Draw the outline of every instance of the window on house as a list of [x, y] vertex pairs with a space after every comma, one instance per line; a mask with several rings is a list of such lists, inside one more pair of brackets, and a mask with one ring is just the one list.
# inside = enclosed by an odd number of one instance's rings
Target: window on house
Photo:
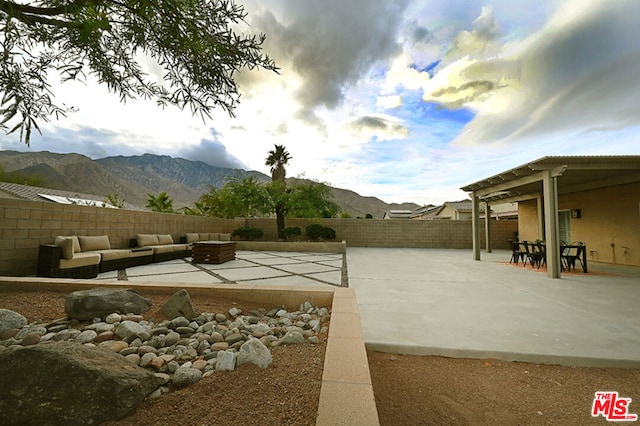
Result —
[[560, 240], [569, 243], [572, 241], [571, 237], [571, 233], [570, 210], [565, 210], [563, 211], [558, 211], [559, 235]]

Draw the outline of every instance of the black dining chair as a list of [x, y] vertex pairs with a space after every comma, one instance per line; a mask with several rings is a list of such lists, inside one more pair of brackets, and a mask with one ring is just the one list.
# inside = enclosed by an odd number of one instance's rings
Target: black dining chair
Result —
[[520, 243], [518, 241], [510, 240], [509, 239], [509, 243], [511, 247], [512, 253], [511, 258], [509, 263], [515, 263], [517, 266], [521, 259], [524, 263], [524, 259], [526, 255], [526, 253], [521, 251], [520, 247]]
[[539, 270], [542, 265], [546, 265], [546, 247], [543, 242], [539, 241], [530, 244], [532, 255], [532, 260], [536, 265]]
[[563, 269], [565, 266], [567, 271], [571, 271], [571, 268], [576, 269], [576, 263], [579, 262], [581, 267], [583, 267], [582, 259], [580, 257], [581, 252], [582, 242], [573, 242], [569, 245], [567, 245], [562, 248], [561, 258], [563, 265]]

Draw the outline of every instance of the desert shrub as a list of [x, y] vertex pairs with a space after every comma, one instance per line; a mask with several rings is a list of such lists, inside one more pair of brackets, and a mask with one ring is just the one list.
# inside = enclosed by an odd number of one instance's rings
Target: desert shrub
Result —
[[232, 236], [236, 237], [242, 240], [254, 240], [259, 239], [264, 235], [263, 231], [259, 228], [247, 226], [244, 226], [237, 229], [232, 232]]
[[336, 233], [334, 229], [318, 224], [313, 224], [306, 227], [306, 234], [310, 239], [315, 240], [334, 240], [336, 237]]
[[301, 228], [299, 227], [288, 227], [284, 229], [284, 233], [287, 238], [289, 238], [295, 236], [300, 236], [301, 234]]

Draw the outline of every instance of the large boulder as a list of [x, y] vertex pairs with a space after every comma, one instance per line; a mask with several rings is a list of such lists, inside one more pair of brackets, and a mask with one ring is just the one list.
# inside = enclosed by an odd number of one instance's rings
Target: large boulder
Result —
[[13, 345], [0, 353], [0, 375], [2, 382], [0, 389], [0, 411], [3, 425], [28, 424], [77, 425], [99, 424], [106, 421], [123, 418], [158, 386], [153, 373], [130, 363], [123, 357], [108, 350], [62, 341], [25, 347]]
[[148, 310], [151, 306], [151, 301], [141, 296], [135, 291], [131, 289], [101, 288], [94, 288], [92, 289], [76, 291], [69, 294], [65, 297], [65, 311], [70, 318], [81, 320], [90, 320], [94, 318], [103, 318], [112, 313], [128, 314], [126, 313], [139, 314]]
[[197, 317], [198, 315], [193, 306], [189, 293], [184, 289], [182, 289], [172, 295], [161, 308], [161, 311], [166, 318], [171, 319], [178, 317], [184, 317], [190, 321]]

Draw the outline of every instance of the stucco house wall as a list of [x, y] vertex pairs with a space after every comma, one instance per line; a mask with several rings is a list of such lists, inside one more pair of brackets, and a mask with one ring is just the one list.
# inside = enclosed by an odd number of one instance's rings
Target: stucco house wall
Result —
[[[558, 211], [580, 209], [580, 218], [570, 218], [571, 241], [581, 241], [587, 245], [588, 260], [592, 261], [615, 264], [635, 266], [640, 266], [640, 183], [634, 183], [593, 190], [562, 195], [558, 197]], [[519, 239], [524, 240], [534, 240], [539, 238], [537, 229], [538, 211], [535, 199], [518, 203], [519, 219], [518, 223]]]

